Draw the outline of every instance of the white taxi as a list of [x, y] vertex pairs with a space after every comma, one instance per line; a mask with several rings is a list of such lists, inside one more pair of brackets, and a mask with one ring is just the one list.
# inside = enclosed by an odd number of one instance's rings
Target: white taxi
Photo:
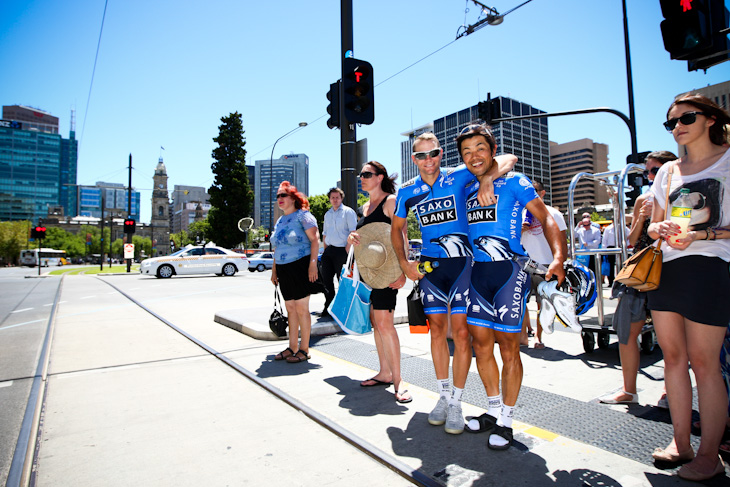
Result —
[[240, 270], [248, 268], [248, 260], [245, 255], [212, 245], [200, 246], [193, 246], [189, 245], [170, 255], [145, 259], [140, 263], [140, 273], [144, 275], [154, 275], [158, 278], [169, 278], [174, 275], [205, 274], [212, 273], [221, 276], [232, 276]]

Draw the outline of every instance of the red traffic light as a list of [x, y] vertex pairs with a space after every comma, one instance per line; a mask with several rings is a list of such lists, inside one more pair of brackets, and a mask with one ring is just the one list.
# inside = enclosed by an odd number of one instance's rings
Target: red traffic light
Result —
[[136, 226], [136, 222], [134, 219], [128, 218], [124, 220], [124, 233], [135, 233]]

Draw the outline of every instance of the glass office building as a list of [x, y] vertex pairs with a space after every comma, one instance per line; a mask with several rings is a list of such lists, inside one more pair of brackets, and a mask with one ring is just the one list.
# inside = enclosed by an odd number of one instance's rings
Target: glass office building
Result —
[[[123, 184], [117, 183], [97, 182], [95, 186], [78, 186], [78, 205], [79, 211], [78, 216], [88, 217], [101, 218], [102, 214], [102, 204], [104, 209], [104, 218], [109, 217], [126, 218], [128, 213], [128, 192], [126, 188]], [[140, 192], [132, 190], [131, 218], [140, 222], [139, 214], [140, 202]]]
[[0, 221], [25, 220], [36, 222], [47, 215], [49, 207], [63, 206], [66, 215], [75, 216], [76, 208], [74, 207], [77, 164], [77, 143], [73, 129], [68, 139], [62, 138], [58, 131], [58, 118], [37, 109], [16, 105], [3, 107], [3, 117], [0, 121]]
[[[281, 214], [276, 203], [276, 192], [281, 182], [288, 181], [296, 187], [298, 191], [306, 195], [309, 195], [309, 158], [304, 154], [289, 154], [272, 161], [268, 160], [255, 160], [255, 174], [254, 178], [255, 190], [255, 212], [254, 217], [256, 226], [262, 225], [268, 229], [273, 228], [273, 224]], [[271, 213], [273, 207], [273, 220]]]
[[[515, 170], [523, 173], [531, 179], [541, 180], [548, 191], [546, 199], [549, 205], [550, 185], [550, 151], [549, 147], [547, 118], [530, 119], [496, 123], [492, 128], [497, 144], [497, 154], [510, 153], [514, 154], [519, 158]], [[439, 140], [444, 151], [442, 167], [455, 167], [462, 164], [455, 140], [461, 129], [470, 124], [481, 122], [478, 111], [479, 106], [475, 105], [435, 120], [412, 131], [402, 133], [409, 139], [401, 143], [401, 167], [402, 181], [408, 181], [418, 174], [417, 168], [411, 159], [413, 140], [422, 133], [432, 131]], [[501, 118], [546, 113], [525, 103], [505, 97], [498, 97], [501, 104]]]

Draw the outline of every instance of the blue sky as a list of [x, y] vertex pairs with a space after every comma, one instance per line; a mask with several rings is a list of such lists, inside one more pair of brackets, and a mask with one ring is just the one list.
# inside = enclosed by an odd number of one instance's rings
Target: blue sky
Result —
[[[326, 128], [326, 91], [340, 76], [340, 2], [336, 0], [263, 2], [251, 0], [171, 1], [109, 0], [91, 95], [89, 90], [105, 2], [101, 0], [3, 0], [0, 4], [0, 67], [0, 103], [35, 106], [61, 118], [61, 134], [68, 136], [71, 109], [76, 109], [76, 134], [80, 141], [78, 180], [81, 185], [103, 181], [127, 183], [128, 154], [133, 156], [133, 185], [142, 192], [142, 221], [149, 222], [152, 175], [161, 153], [167, 166], [170, 189], [174, 184], [211, 186], [211, 154], [221, 117], [238, 110], [243, 116], [248, 162], [268, 160], [274, 141], [304, 121], [311, 124], [277, 143], [274, 158], [292, 152], [310, 156], [310, 194], [323, 193], [339, 179], [339, 131]], [[369, 159], [381, 161], [390, 171], [400, 172], [401, 133], [492, 96], [508, 96], [549, 112], [606, 106], [628, 113], [628, 107], [621, 0], [535, 0], [509, 14], [502, 25], [486, 27], [453, 43], [460, 25], [474, 23], [480, 13], [472, 2], [463, 0], [354, 0], [354, 55], [373, 64], [376, 85], [374, 125], [358, 127], [358, 139], [368, 138]], [[686, 62], [671, 61], [663, 46], [659, 25], [662, 18], [658, 0], [627, 0], [639, 150], [677, 149], [671, 135], [660, 125], [675, 94], [730, 79], [730, 62], [699, 72], [687, 72]], [[607, 113], [548, 119], [550, 140], [561, 143], [586, 137], [609, 145], [609, 168], [620, 169], [630, 151], [629, 131], [619, 118]], [[503, 13], [520, 4], [522, 0], [493, 0], [485, 3]], [[388, 81], [382, 81], [449, 43], [444, 49]]]

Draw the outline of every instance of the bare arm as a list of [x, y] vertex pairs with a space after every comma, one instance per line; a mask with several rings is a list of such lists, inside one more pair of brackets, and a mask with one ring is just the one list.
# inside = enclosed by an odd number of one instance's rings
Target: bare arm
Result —
[[418, 263], [414, 261], [408, 261], [405, 248], [405, 236], [407, 229], [407, 219], [399, 217], [394, 215], [392, 218], [391, 231], [391, 240], [402, 271], [410, 280], [419, 280], [422, 276], [418, 271]]
[[545, 277], [548, 281], [553, 275], [557, 277], [560, 284], [565, 278], [565, 272], [563, 264], [567, 255], [567, 239], [566, 232], [560, 230], [554, 219], [541, 199], [537, 198], [526, 205], [531, 214], [540, 221], [547, 241], [552, 251], [553, 256], [553, 260], [549, 266]]
[[495, 163], [488, 172], [478, 178], [480, 186], [477, 196], [477, 200], [481, 206], [491, 206], [496, 200], [494, 194], [494, 180], [512, 171], [517, 161], [517, 157], [511, 154], [504, 154], [494, 158]]
[[310, 259], [308, 273], [310, 282], [315, 282], [318, 277], [318, 272], [317, 263], [319, 248], [319, 234], [318, 227], [315, 226], [306, 230], [305, 231], [310, 241]]
[[[384, 214], [393, 220], [395, 211], [396, 203], [396, 199], [395, 195], [387, 197], [386, 201], [383, 207]], [[404, 274], [400, 274], [402, 275], [395, 281], [389, 285], [390, 288], [397, 289], [401, 288], [405, 284], [406, 278]], [[408, 242], [407, 235], [407, 224], [402, 227], [402, 233], [404, 245], [404, 253], [405, 251], [405, 242]]]
[[637, 198], [634, 208], [634, 213], [632, 219], [631, 228], [628, 237], [629, 242], [631, 246], [635, 246], [642, 232], [643, 226], [646, 219], [651, 217], [652, 208], [653, 204], [651, 198], [647, 198], [645, 194]]

